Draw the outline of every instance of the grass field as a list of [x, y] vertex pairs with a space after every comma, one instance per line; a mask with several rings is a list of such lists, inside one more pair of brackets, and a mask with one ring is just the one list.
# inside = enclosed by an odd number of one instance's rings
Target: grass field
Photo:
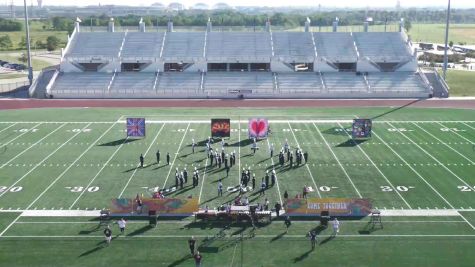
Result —
[[471, 96], [475, 95], [475, 72], [455, 70], [448, 70], [447, 75], [447, 82], [450, 88], [450, 96]]
[[[340, 266], [472, 266], [475, 256], [471, 252], [475, 247], [475, 111], [404, 108], [302, 109], [56, 109], [1, 111], [0, 141], [0, 263], [5, 266], [98, 266], [102, 265], [125, 266], [193, 266], [193, 261], [188, 255], [186, 240], [192, 235], [196, 236], [204, 258], [204, 266], [318, 266], [324, 264]], [[368, 217], [358, 220], [343, 220], [340, 236], [330, 238], [331, 229], [320, 232], [317, 249], [312, 251], [305, 234], [319, 225], [313, 220], [294, 221], [287, 235], [282, 221], [277, 220], [267, 225], [260, 225], [255, 232], [246, 224], [233, 224], [224, 230], [224, 225], [195, 222], [191, 217], [180, 220], [160, 220], [158, 228], [150, 228], [145, 221], [130, 221], [125, 235], [117, 235], [109, 247], [103, 246], [102, 227], [96, 218], [78, 217], [20, 216], [24, 210], [93, 210], [108, 207], [111, 198], [132, 197], [157, 186], [163, 188], [174, 184], [173, 170], [198, 167], [201, 173], [199, 187], [187, 186], [173, 194], [179, 198], [191, 197], [200, 199], [201, 206], [215, 207], [233, 198], [234, 194], [217, 197], [217, 179], [223, 179], [224, 188], [238, 184], [240, 169], [250, 167], [260, 182], [266, 170], [276, 169], [277, 183], [265, 192], [272, 205], [280, 200], [285, 190], [292, 196], [301, 192], [303, 185], [314, 187], [311, 197], [329, 197], [370, 198], [377, 209], [401, 211], [404, 216], [413, 211], [420, 216], [383, 217], [384, 229], [367, 230]], [[209, 118], [228, 117], [232, 120], [232, 133], [225, 151], [237, 150], [237, 164], [226, 177], [225, 168], [209, 167], [203, 146], [191, 153], [191, 140], [202, 141], [210, 135]], [[268, 144], [273, 143], [278, 150], [287, 139], [293, 151], [297, 147], [309, 152], [309, 163], [294, 168], [275, 166], [276, 158], [269, 158]], [[247, 118], [261, 116], [269, 118], [273, 133], [265, 140], [259, 142], [260, 150], [253, 156], [247, 136]], [[358, 144], [349, 141], [348, 128], [355, 117], [374, 118], [373, 138]], [[125, 138], [124, 117], [141, 115], [147, 119], [147, 137], [139, 140]], [[163, 156], [169, 151], [172, 165], [155, 163], [155, 153], [159, 148]], [[424, 210], [439, 210], [443, 216], [422, 216]], [[140, 152], [145, 156], [145, 168], [137, 168]], [[251, 201], [263, 203], [264, 197], [250, 193]], [[119, 230], [113, 226], [114, 236]]]

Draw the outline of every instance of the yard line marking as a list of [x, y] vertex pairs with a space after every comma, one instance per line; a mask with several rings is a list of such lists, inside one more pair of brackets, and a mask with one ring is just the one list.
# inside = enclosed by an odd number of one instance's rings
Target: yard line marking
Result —
[[[472, 187], [468, 184], [461, 178], [451, 170], [442, 163], [436, 158], [424, 149], [421, 147], [410, 138], [400, 131], [398, 131], [401, 135], [407, 139], [415, 145], [421, 150], [435, 161], [449, 172], [467, 186], [471, 188]], [[394, 126], [390, 123], [387, 124], [394, 128]]]
[[238, 176], [237, 174], [238, 184], [242, 183], [241, 182], [240, 180], [241, 164], [241, 120], [239, 116], [239, 123], [238, 128], [239, 132], [238, 137], [238, 170]]
[[[451, 146], [444, 142], [443, 141], [421, 127], [416, 124], [413, 124], [431, 136], [435, 139], [437, 140], [442, 144], [446, 146], [450, 149], [452, 150], [461, 156], [472, 164], [475, 164], [472, 160], [469, 159], [461, 153], [453, 148]], [[460, 136], [459, 134], [454, 131], [450, 130], [451, 131]], [[439, 123], [441, 126], [445, 127], [445, 126]], [[461, 136], [461, 137], [465, 139], [465, 138]], [[466, 139], [467, 141], [469, 140], [467, 139]]]
[[[451, 238], [449, 237], [457, 238], [464, 237], [471, 238], [475, 238], [475, 235], [469, 234], [454, 234], [450, 235], [438, 234], [433, 234], [370, 234], [372, 235], [360, 234], [338, 234], [338, 238], [436, 238]], [[9, 235], [0, 237], [4, 238], [50, 238], [54, 239], [59, 238], [93, 238], [102, 239], [105, 237], [102, 235], [65, 235], [59, 236], [37, 235], [26, 235], [22, 236], [18, 235]], [[123, 235], [115, 237], [124, 241], [131, 241], [137, 238], [176, 238], [180, 239], [185, 238], [189, 238], [189, 235], [144, 235], [124, 236]], [[302, 240], [306, 240], [303, 233], [299, 235], [285, 235], [281, 238], [298, 238]], [[275, 238], [277, 235], [254, 235], [254, 237], [259, 238]], [[210, 235], [194, 235], [194, 237], [201, 238], [206, 238]], [[240, 237], [240, 235], [230, 235], [223, 238], [235, 238]], [[333, 236], [330, 234], [323, 235], [317, 235], [320, 237], [328, 237]]]
[[[409, 208], [409, 209], [413, 209], [412, 208], [410, 205], [404, 198], [400, 193], [389, 180], [386, 176], [379, 168], [364, 150], [358, 145], [356, 145], [359, 149], [373, 165], [381, 175], [389, 184], [395, 193], [396, 192], [399, 196]], [[338, 124], [341, 129], [344, 129], [344, 131], [349, 138], [354, 141], [352, 138], [343, 126], [339, 123]]]
[[[34, 204], [35, 203], [60, 179], [82, 158], [91, 148], [95, 146], [95, 144], [105, 136], [116, 124], [114, 124], [111, 126], [100, 136], [84, 151], [59, 175], [34, 201], [26, 208], [26, 210], [30, 209]], [[83, 191], [86, 191], [88, 185]], [[91, 124], [88, 125], [84, 127], [87, 127]]]
[[0, 133], [1, 133], [6, 130], [18, 124], [16, 121], [15, 123], [14, 123], [11, 125], [1, 130], [0, 129]]
[[0, 237], [3, 237], [3, 234], [15, 224], [21, 216], [21, 214], [15, 218], [0, 234]]
[[[100, 221], [21, 221], [14, 224], [100, 224]], [[463, 220], [432, 220], [422, 221], [400, 220], [402, 221], [396, 220], [384, 220], [384, 223], [397, 223], [395, 224], [402, 223], [461, 223], [465, 224], [467, 222]], [[171, 224], [188, 224], [192, 221], [160, 221], [160, 223]], [[356, 221], [346, 220], [343, 222], [346, 224], [352, 223], [350, 224], [366, 224], [369, 222], [360, 220]], [[139, 224], [148, 225], [148, 222], [144, 221], [132, 221], [130, 220], [126, 223], [131, 224]], [[294, 221], [291, 223], [302, 224], [314, 224], [314, 222], [304, 221]]]
[[470, 128], [474, 130], [475, 130], [475, 128], [467, 124], [467, 123], [471, 123], [469, 122], [461, 122], [461, 123]]
[[[159, 130], [153, 140], [150, 144], [145, 153], [144, 152], [144, 157], [146, 156], [154, 144], [159, 135], [164, 128], [165, 124], [162, 124], [161, 128]], [[124, 192], [135, 175], [138, 169], [139, 169], [139, 165], [137, 165], [137, 166], [132, 174], [124, 187], [119, 195], [118, 199], [119, 198], [121, 198]], [[89, 187], [89, 186], [90, 185], [86, 186]]]
[[328, 143], [315, 123], [313, 123], [314, 126], [317, 131], [321, 137], [324, 141], [326, 145], [336, 160], [346, 176], [357, 193], [360, 198], [363, 198], [361, 194], [355, 185], [345, 169], [334, 152], [331, 147]]
[[[63, 123], [74, 124], [82, 124], [86, 123], [97, 124], [112, 124], [117, 122], [115, 121], [104, 121], [100, 122], [94, 121], [12, 121], [8, 122], [0, 122], [0, 124], [4, 123], [9, 124], [15, 123], [32, 124], [36, 123], [49, 124], [59, 124]], [[373, 122], [373, 124], [396, 123], [456, 123], [475, 123], [475, 121], [420, 121], [400, 120], [388, 121], [378, 120]], [[352, 123], [354, 119], [331, 119], [316, 119], [310, 120], [293, 120], [292, 123]], [[186, 123], [201, 124], [209, 124], [209, 120], [147, 120], [147, 124], [179, 123], [188, 124]], [[268, 123], [276, 123], [287, 124], [288, 120], [269, 120]], [[125, 123], [125, 120], [121, 119], [117, 121], [120, 123]], [[231, 122], [235, 122], [234, 118]], [[190, 117], [189, 114], [185, 116]], [[301, 116], [306, 116], [304, 115], [298, 115]]]
[[[309, 166], [308, 168], [308, 164], [305, 164], [306, 167], [312, 179], [313, 183], [315, 187], [315, 189], [320, 199], [322, 197], [319, 189], [317, 185], [316, 184], [315, 180], [312, 173], [311, 172]], [[299, 149], [300, 151], [301, 149], [300, 145], [291, 126], [290, 121], [287, 121], [287, 123], [292, 134], [296, 142]]]
[[31, 130], [41, 125], [43, 123], [39, 123], [37, 124], [26, 131], [20, 134], [14, 138], [7, 142], [1, 145], [0, 148], [2, 148], [6, 146], [12, 142], [19, 138], [27, 133], [30, 133]]
[[189, 128], [190, 124], [189, 122], [183, 136], [176, 153], [175, 154], [174, 158], [172, 162], [172, 164], [169, 169], [169, 171], [165, 180], [164, 184], [162, 188], [165, 188], [167, 181], [171, 172], [172, 168], [173, 167], [180, 150], [184, 140]]
[[235, 255], [236, 250], [238, 243], [236, 243], [233, 251], [232, 261], [231, 262], [230, 267], [234, 267], [233, 266]]
[[409, 167], [418, 177], [424, 181], [426, 185], [430, 187], [440, 198], [444, 200], [444, 202], [448, 205], [453, 209], [454, 209], [454, 206], [437, 191], [422, 175], [409, 164], [407, 162], [402, 156], [395, 151], [392, 147], [387, 144], [387, 142], [374, 131], [373, 132], [374, 136], [381, 140], [395, 155], [405, 163], [407, 167]]
[[[472, 144], [473, 146], [474, 142], [461, 135], [457, 132], [452, 129], [453, 128], [447, 127], [444, 125], [440, 123], [437, 123], [440, 125], [445, 128], [449, 129], [449, 131], [454, 133], [461, 138], [465, 140], [471, 144]], [[469, 125], [465, 124], [463, 124], [467, 126]], [[469, 127], [471, 128], [470, 125]]]
[[[31, 169], [25, 174], [20, 178], [12, 185], [2, 193], [1, 192], [0, 197], [2, 196], [12, 188], [26, 177], [44, 162], [57, 152], [60, 149], [64, 146], [71, 140], [81, 133], [81, 131], [76, 133], [61, 145], [52, 152], [42, 160], [39, 163], [35, 164], [33, 168]], [[91, 124], [87, 124], [83, 129], [89, 126]]]
[[468, 221], [460, 212], [458, 212], [461, 218], [474, 230], [475, 230], [475, 226]]
[[64, 124], [66, 123], [62, 124], [56, 129], [45, 136], [18, 154], [7, 162], [1, 165], [0, 168], [1, 169], [20, 156], [39, 143], [43, 140], [48, 137], [52, 134], [59, 130], [61, 128], [67, 124]]
[[[280, 202], [283, 207], [284, 205], [284, 204], [282, 200], [282, 195], [280, 190], [279, 181], [277, 174], [278, 173], [275, 173], [276, 183], [278, 191]], [[274, 166], [274, 162], [273, 157], [271, 157], [272, 167], [273, 172], [275, 171]], [[270, 145], [269, 138], [266, 138], [267, 140], [268, 147], [270, 148]], [[285, 212], [284, 210], [283, 214]]]
[[[37, 165], [31, 169], [11, 186], [10, 187], [7, 191], [6, 189], [1, 195], [0, 193], [0, 197], [2, 196], [9, 190], [24, 178], [30, 173], [38, 167], [39, 165], [40, 164], [45, 161], [71, 140], [81, 133], [81, 131], [75, 134], [54, 151], [51, 153], [46, 157]], [[16, 223], [21, 216], [21, 213], [20, 215], [16, 217], [14, 221], [7, 226], [0, 234], [0, 237], [2, 237], [5, 232], [15, 223]], [[89, 126], [91, 124], [87, 124], [83, 129]], [[27, 209], [32, 206], [30, 205]]]
[[203, 187], [207, 171], [208, 162], [209, 158], [209, 156], [208, 154], [205, 162], [205, 167], [202, 179], [202, 183], [201, 185], [199, 197], [198, 202], [199, 205], [201, 203], [201, 199]]

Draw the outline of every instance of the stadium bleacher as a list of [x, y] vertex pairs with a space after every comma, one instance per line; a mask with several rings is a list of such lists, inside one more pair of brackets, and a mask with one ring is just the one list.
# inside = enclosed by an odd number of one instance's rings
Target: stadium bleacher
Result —
[[249, 62], [266, 62], [270, 61], [272, 51], [270, 43], [270, 34], [267, 32], [210, 32], [208, 35], [206, 56], [208, 61], [214, 61], [223, 62], [237, 60], [245, 60]]
[[255, 90], [256, 93], [271, 93], [274, 91], [273, 78], [272, 74], [264, 72], [263, 73], [255, 72], [208, 72], [205, 76], [204, 87], [205, 91], [211, 93], [216, 93], [216, 91], [221, 91], [226, 94], [230, 90], [237, 90], [242, 89], [251, 90]]
[[410, 49], [407, 46], [403, 38], [402, 34], [398, 32], [394, 33], [390, 33], [364, 32], [362, 33], [354, 33], [353, 35], [361, 57], [367, 57], [375, 62], [398, 62], [410, 59], [412, 57]]
[[125, 39], [124, 45], [121, 52], [121, 58], [143, 58], [154, 57], [160, 54], [164, 33], [157, 33], [159, 32], [151, 33], [142, 33], [135, 32], [131, 33], [128, 33]]
[[411, 53], [411, 44], [402, 32], [360, 32], [354, 33], [332, 32], [275, 32], [269, 31], [247, 32], [74, 32], [63, 54], [59, 74], [48, 92], [48, 97], [132, 98], [141, 97], [236, 97], [231, 92], [240, 92], [241, 96], [282, 98], [303, 97], [429, 97], [433, 91], [417, 68], [417, 64], [406, 64], [416, 60]]
[[314, 47], [311, 33], [307, 33], [303, 34], [298, 32], [273, 32], [273, 38], [274, 52], [275, 56], [284, 61], [289, 62], [313, 62], [315, 57]]
[[357, 62], [357, 54], [355, 49], [353, 36], [349, 33], [332, 33], [314, 33], [315, 43], [318, 55], [323, 58], [331, 62]]
[[122, 43], [126, 33], [107, 32], [106, 34], [99, 32], [90, 32], [86, 33], [78, 32], [72, 42], [73, 42], [67, 55], [69, 57], [85, 58], [98, 57], [118, 57]]

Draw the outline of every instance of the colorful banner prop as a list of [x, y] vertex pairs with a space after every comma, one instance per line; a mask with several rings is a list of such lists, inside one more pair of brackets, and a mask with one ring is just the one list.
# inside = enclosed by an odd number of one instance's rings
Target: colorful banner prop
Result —
[[372, 120], [370, 119], [355, 119], [353, 120], [352, 131], [352, 135], [353, 139], [362, 138], [369, 138], [371, 137], [372, 125]]
[[332, 198], [298, 198], [294, 199], [288, 199], [286, 203], [286, 213], [291, 216], [319, 216], [322, 211], [329, 211], [331, 217], [332, 216], [364, 217], [371, 213], [372, 205], [371, 201], [367, 199]]
[[199, 207], [198, 203], [198, 199], [191, 198], [187, 199], [168, 198], [160, 199], [146, 198], [142, 199], [142, 208], [138, 208], [138, 206], [135, 199], [128, 199], [122, 198], [120, 199], [113, 199], [110, 210], [112, 216], [118, 216], [143, 215], [148, 215], [148, 211], [154, 211], [158, 214], [162, 216], [189, 216], [198, 211]]
[[249, 138], [266, 138], [268, 134], [269, 124], [268, 125], [268, 120], [264, 118], [250, 118], [249, 121], [248, 126], [248, 130]]
[[145, 122], [145, 118], [127, 118], [126, 120], [127, 136], [130, 137], [145, 137], [145, 128], [146, 130]]
[[230, 137], [231, 126], [230, 125], [230, 119], [211, 119], [211, 136], [214, 137]]

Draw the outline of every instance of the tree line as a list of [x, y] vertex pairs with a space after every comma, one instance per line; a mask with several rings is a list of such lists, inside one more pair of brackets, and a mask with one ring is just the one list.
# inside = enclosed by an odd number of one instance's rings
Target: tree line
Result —
[[[284, 13], [280, 12], [269, 14], [252, 14], [231, 10], [213, 10], [207, 11], [187, 10], [183, 11], [144, 16], [132, 15], [114, 17], [116, 26], [137, 26], [142, 17], [147, 26], [165, 26], [169, 19], [172, 19], [175, 26], [205, 26], [209, 17], [215, 26], [264, 26], [268, 17], [273, 25], [291, 28], [303, 25], [308, 16], [311, 20], [311, 26], [331, 26], [336, 17], [339, 19], [339, 24], [343, 26], [350, 25], [361, 25], [366, 17], [371, 17], [374, 25], [397, 22], [402, 18], [413, 23], [415, 22], [426, 23], [441, 23], [445, 22], [445, 10], [411, 9], [405, 9], [400, 11], [368, 10], [343, 10], [319, 12], [292, 11]], [[453, 9], [451, 19], [452, 23], [475, 23], [475, 9]], [[73, 18], [61, 17], [54, 17], [49, 20], [54, 30], [68, 31], [72, 31], [74, 24]], [[89, 26], [107, 26], [110, 16], [103, 14], [98, 16], [91, 16], [82, 18], [82, 25]]]

